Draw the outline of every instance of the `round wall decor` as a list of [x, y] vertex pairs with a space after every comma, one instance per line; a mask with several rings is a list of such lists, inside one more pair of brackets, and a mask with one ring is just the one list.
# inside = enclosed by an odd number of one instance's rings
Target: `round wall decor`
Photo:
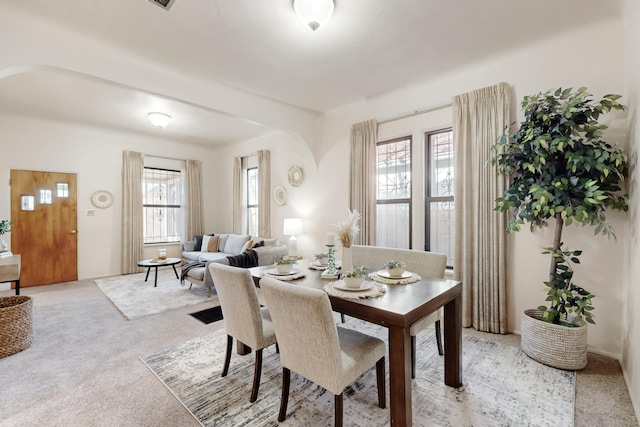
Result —
[[300, 185], [302, 183], [303, 179], [303, 170], [299, 167], [294, 165], [289, 169], [288, 174], [288, 180], [291, 185], [295, 187]]
[[286, 203], [287, 195], [286, 191], [284, 187], [279, 185], [279, 186], [274, 187], [273, 192], [273, 197], [276, 204], [280, 206], [284, 205]]
[[111, 206], [114, 200], [114, 196], [109, 191], [103, 190], [98, 190], [91, 195], [91, 201], [94, 206], [98, 208], [107, 208]]

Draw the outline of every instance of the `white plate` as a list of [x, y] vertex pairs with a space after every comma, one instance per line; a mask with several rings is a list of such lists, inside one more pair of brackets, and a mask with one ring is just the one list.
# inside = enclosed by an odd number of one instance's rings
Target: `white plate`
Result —
[[370, 289], [375, 285], [371, 282], [366, 281], [358, 288], [347, 287], [343, 280], [338, 280], [340, 281], [337, 281], [333, 284], [334, 288], [346, 291], [365, 291]]
[[375, 273], [382, 277], [390, 279], [404, 279], [412, 277], [413, 273], [405, 270], [401, 276], [391, 276], [387, 270], [380, 270]]
[[300, 271], [296, 269], [292, 269], [290, 272], [286, 273], [281, 273], [276, 270], [278, 269], [269, 269], [271, 270], [267, 270], [266, 273], [277, 276], [288, 276], [296, 274], [298, 274]]

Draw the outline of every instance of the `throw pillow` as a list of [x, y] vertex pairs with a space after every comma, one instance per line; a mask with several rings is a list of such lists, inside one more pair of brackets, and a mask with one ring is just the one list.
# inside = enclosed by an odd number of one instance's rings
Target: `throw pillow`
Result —
[[195, 250], [195, 242], [193, 241], [188, 241], [183, 243], [183, 251], [190, 252]]
[[218, 252], [219, 236], [212, 236], [209, 240], [207, 248], [208, 253], [209, 252]]
[[218, 234], [219, 238], [218, 249], [219, 252], [227, 252], [226, 247], [226, 243], [228, 239], [229, 235], [230, 234]]
[[245, 252], [244, 251], [253, 247], [253, 240], [250, 240], [247, 242], [242, 246], [241, 253]]
[[204, 252], [208, 252], [209, 244], [210, 239], [212, 239], [212, 236], [204, 235], [206, 236], [202, 236], [201, 251]]
[[194, 237], [194, 251], [201, 251], [203, 235], [197, 235], [195, 236]]
[[252, 239], [250, 235], [245, 235], [229, 234], [224, 250], [224, 252], [229, 254], [236, 255], [240, 254], [245, 243]]

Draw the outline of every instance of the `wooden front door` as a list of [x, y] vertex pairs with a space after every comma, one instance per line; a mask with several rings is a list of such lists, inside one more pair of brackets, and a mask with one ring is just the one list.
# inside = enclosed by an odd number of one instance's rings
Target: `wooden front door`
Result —
[[21, 287], [33, 286], [77, 280], [77, 174], [15, 170], [11, 170], [11, 219], [12, 223], [11, 242], [12, 253], [21, 255]]

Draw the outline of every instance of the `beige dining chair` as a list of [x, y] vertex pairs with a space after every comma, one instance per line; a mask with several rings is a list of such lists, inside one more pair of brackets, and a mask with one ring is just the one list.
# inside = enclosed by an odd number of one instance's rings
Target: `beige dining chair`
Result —
[[385, 375], [385, 359], [386, 347], [384, 341], [362, 333], [336, 326], [334, 320], [328, 295], [322, 290], [298, 286], [273, 279], [269, 277], [263, 277], [260, 282], [263, 295], [270, 310], [278, 340], [283, 373], [281, 402], [278, 421], [285, 421], [290, 385], [290, 376], [292, 371], [319, 385], [334, 394], [335, 410], [335, 426], [343, 426], [343, 393], [344, 389], [375, 364], [376, 368], [379, 407], [386, 408]]
[[223, 315], [227, 336], [227, 342], [225, 360], [222, 377], [225, 377], [228, 373], [234, 338], [238, 341], [246, 345], [255, 351], [254, 379], [250, 398], [250, 402], [255, 402], [259, 389], [262, 366], [262, 352], [264, 348], [276, 343], [275, 331], [267, 308], [261, 308], [253, 279], [248, 269], [228, 266], [217, 263], [209, 263], [208, 267], [215, 284]]
[[[424, 278], [444, 278], [447, 259], [447, 255], [432, 252], [380, 247], [374, 246], [352, 245], [352, 259], [354, 265], [362, 265], [373, 270], [382, 269], [385, 264], [393, 259], [406, 262], [406, 270], [417, 274]], [[436, 342], [439, 355], [443, 355], [441, 328], [442, 309], [437, 311], [423, 318], [412, 324], [410, 329], [411, 339], [411, 376], [415, 379], [416, 353], [416, 335], [434, 323]]]

